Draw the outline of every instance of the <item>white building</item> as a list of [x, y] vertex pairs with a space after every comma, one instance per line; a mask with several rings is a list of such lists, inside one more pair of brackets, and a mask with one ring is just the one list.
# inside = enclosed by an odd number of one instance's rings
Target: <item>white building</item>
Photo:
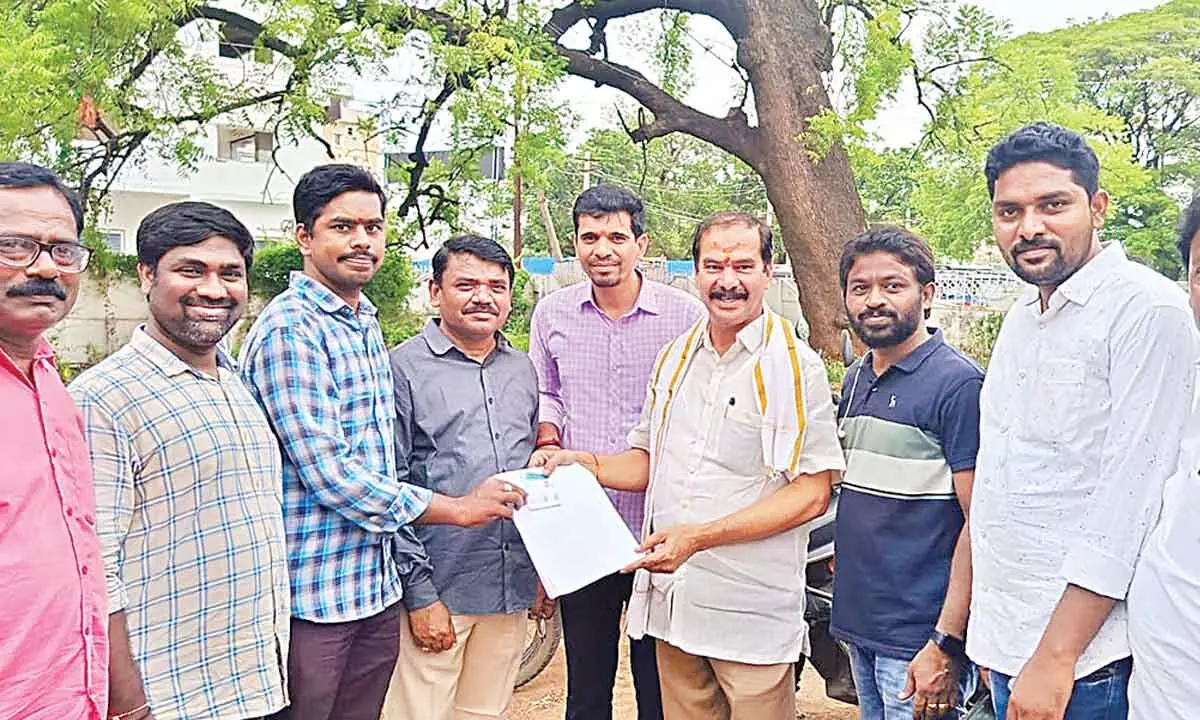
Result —
[[[185, 200], [206, 200], [232, 211], [260, 241], [293, 238], [294, 224], [291, 205], [294, 182], [314, 165], [337, 161], [361, 165], [383, 179], [384, 159], [379, 140], [372, 131], [374, 119], [359, 102], [331, 93], [327, 106], [328, 121], [318, 131], [335, 155], [331, 160], [325, 144], [312, 137], [286, 137], [274, 131], [269, 108], [257, 108], [214, 119], [198, 129], [196, 140], [202, 153], [194, 168], [185, 169], [151, 149], [143, 150], [123, 168], [112, 189], [96, 225], [113, 249], [129, 255], [135, 252], [136, 228], [145, 215], [164, 204]], [[283, 60], [270, 51], [255, 47], [253, 38], [214, 21], [200, 21], [180, 31], [187, 53], [211, 59], [214, 68], [236, 84], [268, 90], [281, 87], [287, 68]], [[144, 81], [146, 94], [165, 107], [173, 107], [167, 78], [155, 77], [153, 66]]]

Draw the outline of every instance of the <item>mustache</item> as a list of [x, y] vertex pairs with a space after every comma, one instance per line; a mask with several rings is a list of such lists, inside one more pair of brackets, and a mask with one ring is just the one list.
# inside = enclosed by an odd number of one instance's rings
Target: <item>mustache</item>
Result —
[[8, 289], [6, 293], [7, 297], [22, 297], [51, 296], [61, 301], [67, 301], [67, 291], [58, 282], [45, 278], [34, 278], [23, 284]]
[[464, 314], [483, 313], [494, 315], [498, 315], [499, 313], [498, 309], [490, 305], [478, 304], [474, 304], [464, 308], [463, 312]]
[[374, 264], [378, 259], [376, 255], [368, 251], [356, 251], [344, 254], [338, 257], [338, 261], [342, 261], [354, 258], [363, 258], [371, 260]]
[[740, 300], [748, 298], [748, 292], [743, 289], [735, 289], [731, 290], [718, 288], [710, 291], [709, 295], [710, 299], [717, 300]]
[[233, 299], [229, 298], [222, 300], [214, 300], [191, 297], [185, 297], [180, 300], [182, 305], [190, 307], [219, 308], [224, 308], [231, 309], [236, 307], [236, 303]]
[[1058, 242], [1042, 237], [1036, 237], [1026, 240], [1021, 240], [1012, 246], [1011, 253], [1014, 257], [1024, 252], [1043, 249], [1051, 249], [1061, 253], [1061, 246]]
[[858, 314], [857, 319], [861, 322], [873, 318], [880, 317], [884, 317], [895, 320], [899, 318], [898, 314], [888, 310], [881, 309], [879, 310], [868, 310]]

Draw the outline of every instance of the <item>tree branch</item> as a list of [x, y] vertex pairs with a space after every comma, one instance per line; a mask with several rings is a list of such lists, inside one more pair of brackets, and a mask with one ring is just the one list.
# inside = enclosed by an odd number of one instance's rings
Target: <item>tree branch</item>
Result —
[[731, 0], [576, 0], [568, 5], [554, 11], [542, 30], [555, 43], [573, 26], [586, 18], [605, 21], [628, 16], [651, 10], [677, 10], [710, 17], [721, 22], [735, 38], [745, 34], [745, 23], [738, 3]]
[[621, 91], [636, 100], [654, 115], [654, 120], [635, 129], [630, 136], [636, 143], [679, 131], [684, 132], [723, 148], [753, 167], [760, 164], [757, 130], [749, 126], [745, 113], [739, 108], [732, 109], [727, 117], [719, 118], [699, 111], [679, 101], [636, 70], [620, 64], [591, 57], [584, 52], [560, 46], [559, 51], [568, 61], [568, 72]]
[[265, 47], [288, 57], [298, 57], [302, 52], [300, 48], [278, 38], [265, 34], [263, 25], [241, 14], [220, 8], [206, 5], [199, 5], [190, 9], [177, 23], [182, 27], [197, 19], [207, 19], [230, 25], [244, 30], [259, 38]]

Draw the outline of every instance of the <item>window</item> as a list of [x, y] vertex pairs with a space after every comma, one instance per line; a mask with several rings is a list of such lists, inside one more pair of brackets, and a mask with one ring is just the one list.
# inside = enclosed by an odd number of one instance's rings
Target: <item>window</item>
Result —
[[125, 235], [124, 230], [116, 229], [101, 229], [99, 233], [106, 246], [115, 253], [120, 254], [124, 254], [124, 239]]
[[218, 131], [218, 159], [250, 163], [269, 163], [275, 146], [273, 133], [244, 129], [221, 127]]
[[221, 57], [236, 59], [250, 59], [261, 64], [268, 64], [272, 61], [270, 49], [257, 45], [257, 34], [245, 28], [239, 26], [223, 23], [220, 30], [221, 38], [219, 43], [218, 52]]

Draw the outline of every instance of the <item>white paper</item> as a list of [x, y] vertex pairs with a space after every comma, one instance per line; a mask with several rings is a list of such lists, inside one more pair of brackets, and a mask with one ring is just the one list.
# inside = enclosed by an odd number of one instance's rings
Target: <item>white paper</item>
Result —
[[514, 522], [549, 597], [554, 598], [582, 588], [625, 567], [639, 558], [638, 543], [591, 472], [579, 465], [560, 466], [549, 478], [539, 469], [505, 472], [496, 477], [520, 487], [527, 492], [527, 504], [514, 513]]

